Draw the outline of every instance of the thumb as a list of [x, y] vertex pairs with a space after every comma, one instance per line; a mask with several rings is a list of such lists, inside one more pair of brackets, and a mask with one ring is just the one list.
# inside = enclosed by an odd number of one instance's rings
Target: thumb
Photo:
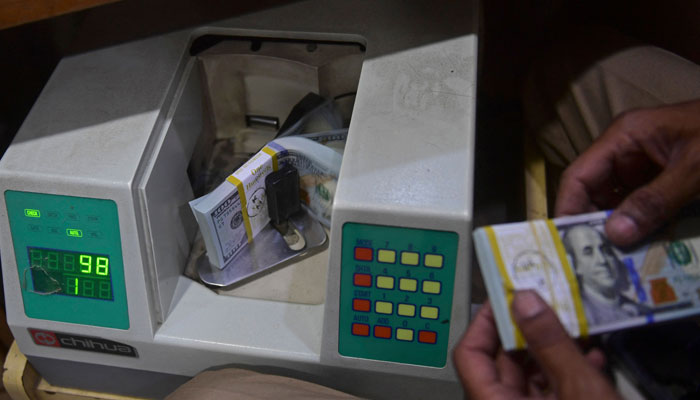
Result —
[[698, 184], [697, 179], [693, 178], [693, 174], [684, 172], [685, 168], [668, 168], [648, 184], [639, 188], [626, 197], [624, 201], [615, 209], [606, 223], [606, 233], [608, 237], [615, 245], [623, 247], [637, 243], [658, 228], [675, 214], [684, 205], [691, 199], [697, 190]]
[[555, 313], [539, 296], [534, 290], [515, 292], [512, 307], [513, 315], [527, 343], [529, 351], [545, 374], [559, 398], [577, 399], [590, 398], [593, 393], [601, 399], [618, 398], [613, 388], [594, 366], [590, 364], [560, 323]]
[[583, 355], [563, 327], [554, 312], [540, 297], [535, 291], [528, 290], [515, 293], [512, 306], [513, 316], [527, 343], [529, 350], [547, 374], [555, 378], [563, 378], [562, 374], [568, 374], [572, 366], [579, 365], [586, 362]]

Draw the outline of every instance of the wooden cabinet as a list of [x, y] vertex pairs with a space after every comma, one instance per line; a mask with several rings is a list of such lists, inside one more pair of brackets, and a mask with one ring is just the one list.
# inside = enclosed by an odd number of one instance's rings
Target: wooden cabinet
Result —
[[120, 0], [0, 0], [0, 29], [7, 28], [60, 15], [69, 13], [100, 5], [114, 2]]

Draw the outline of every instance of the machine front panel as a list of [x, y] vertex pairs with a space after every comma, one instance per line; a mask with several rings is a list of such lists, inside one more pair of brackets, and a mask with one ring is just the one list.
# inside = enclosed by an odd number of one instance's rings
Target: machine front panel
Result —
[[5, 197], [26, 316], [32, 318], [122, 329], [129, 329], [129, 323], [124, 276], [123, 261], [116, 203], [110, 200], [14, 191], [5, 191]]
[[458, 235], [452, 232], [350, 223], [343, 225], [340, 297], [338, 352], [344, 356], [436, 367], [444, 367], [446, 363], [458, 242]]

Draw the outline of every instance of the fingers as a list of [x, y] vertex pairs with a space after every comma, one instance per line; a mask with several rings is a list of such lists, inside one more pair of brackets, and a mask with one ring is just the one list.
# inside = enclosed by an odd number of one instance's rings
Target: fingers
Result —
[[612, 180], [614, 169], [614, 162], [617, 150], [621, 147], [611, 142], [616, 141], [616, 137], [604, 137], [594, 143], [591, 147], [566, 169], [562, 176], [555, 204], [555, 216], [578, 214], [597, 210], [601, 199], [599, 198], [601, 193], [609, 193], [613, 187]]
[[485, 303], [481, 308], [469, 326], [465, 334], [454, 350], [454, 361], [459, 377], [463, 384], [475, 398], [481, 398], [485, 389], [498, 382], [498, 373], [494, 361], [500, 345], [494, 319], [493, 313], [489, 303]]
[[512, 306], [514, 318], [527, 342], [528, 348], [543, 369], [549, 374], [561, 379], [560, 374], [565, 374], [574, 365], [585, 363], [583, 356], [562, 326], [553, 310], [533, 291], [520, 291], [515, 294]]
[[580, 351], [559, 322], [556, 315], [534, 291], [522, 291], [515, 294], [512, 306], [514, 318], [527, 342], [529, 350], [547, 376], [559, 398], [577, 399], [590, 398], [618, 398], [616, 393], [609, 383], [596, 368], [591, 365]]
[[616, 208], [606, 225], [606, 232], [613, 243], [619, 246], [627, 246], [637, 243], [671, 217], [700, 191], [700, 101], [650, 109], [642, 109], [628, 112], [617, 118], [600, 138], [563, 173], [554, 213], [558, 216], [589, 212], [599, 209]]
[[606, 358], [603, 352], [599, 348], [595, 348], [588, 352], [585, 356], [587, 360], [591, 365], [597, 369], [602, 371], [605, 367], [607, 362]]
[[694, 171], [698, 162], [693, 160], [693, 155], [684, 155], [666, 169], [650, 183], [632, 192], [612, 213], [606, 224], [606, 233], [611, 241], [618, 246], [628, 246], [638, 242], [658, 228], [666, 221], [676, 214], [679, 209], [693, 198], [700, 188], [700, 184], [697, 170]]
[[523, 388], [525, 380], [519, 367], [501, 348], [493, 314], [490, 304], [486, 303], [479, 311], [460, 342], [455, 349], [453, 356], [458, 375], [463, 385], [474, 399], [511, 398], [509, 390]]

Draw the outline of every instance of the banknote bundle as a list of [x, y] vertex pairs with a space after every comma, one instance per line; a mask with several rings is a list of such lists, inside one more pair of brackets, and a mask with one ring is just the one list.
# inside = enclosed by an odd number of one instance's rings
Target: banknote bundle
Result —
[[688, 216], [670, 224], [646, 242], [633, 248], [621, 249], [611, 244], [603, 231], [608, 212], [597, 212], [583, 215], [482, 227], [474, 231], [474, 241], [478, 260], [494, 312], [501, 342], [506, 351], [527, 346], [512, 317], [509, 306], [516, 290], [533, 289], [553, 308], [562, 324], [572, 337], [580, 337], [689, 316], [700, 313], [700, 265], [697, 251], [700, 247], [700, 218]]
[[293, 166], [299, 171], [302, 206], [323, 224], [329, 225], [332, 204], [342, 159], [341, 155], [334, 150], [310, 139], [299, 137], [284, 137], [272, 141], [239, 168], [210, 193], [190, 202], [190, 207], [196, 218], [202, 234], [210, 264], [220, 269], [225, 268], [229, 263], [270, 221], [265, 192], [265, 177], [270, 173], [277, 170], [287, 163]]

